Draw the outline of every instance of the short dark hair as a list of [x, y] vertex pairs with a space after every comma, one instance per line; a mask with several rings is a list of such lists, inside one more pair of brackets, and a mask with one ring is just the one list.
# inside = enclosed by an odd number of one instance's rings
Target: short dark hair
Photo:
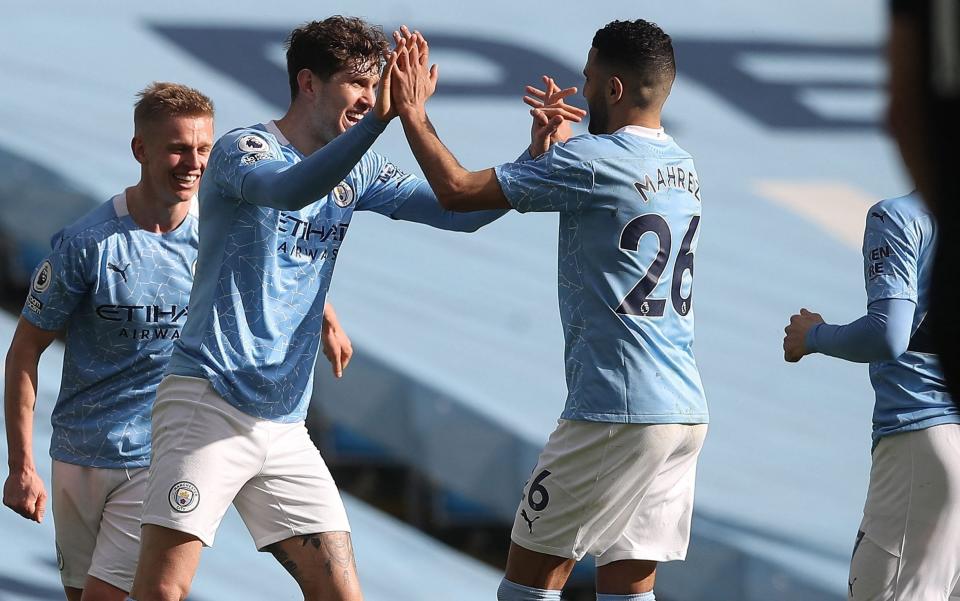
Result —
[[597, 31], [591, 45], [597, 49], [597, 60], [613, 68], [629, 70], [638, 77], [638, 82], [641, 86], [650, 87], [672, 83], [676, 73], [674, 52], [670, 36], [654, 23], [640, 19], [632, 21], [614, 21]]
[[289, 35], [285, 44], [288, 76], [292, 99], [296, 98], [299, 91], [297, 76], [302, 69], [309, 69], [320, 78], [326, 79], [345, 68], [355, 73], [363, 73], [374, 67], [381, 68], [388, 45], [382, 27], [371, 25], [359, 18], [336, 15], [320, 21], [312, 21], [295, 28]]
[[214, 106], [210, 98], [193, 88], [181, 84], [166, 82], [153, 82], [137, 94], [138, 99], [134, 109], [134, 118], [135, 130], [139, 131], [146, 123], [172, 117], [214, 117]]

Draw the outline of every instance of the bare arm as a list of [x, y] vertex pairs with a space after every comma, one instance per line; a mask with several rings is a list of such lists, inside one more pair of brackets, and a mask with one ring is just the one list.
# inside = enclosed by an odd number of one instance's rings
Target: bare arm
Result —
[[324, 307], [323, 321], [321, 338], [323, 353], [330, 362], [333, 373], [336, 378], [342, 377], [343, 371], [347, 366], [353, 354], [352, 343], [340, 324], [332, 304], [328, 302]]
[[493, 169], [472, 172], [464, 169], [440, 140], [427, 115], [424, 104], [434, 92], [437, 78], [437, 67], [427, 68], [428, 48], [421, 35], [415, 34], [409, 38], [398, 40], [396, 66], [391, 75], [391, 89], [393, 104], [400, 118], [410, 147], [440, 203], [445, 209], [457, 211], [469, 211], [511, 208], [498, 183]]
[[33, 420], [36, 402], [38, 364], [41, 355], [56, 337], [57, 332], [40, 329], [21, 318], [18, 323], [6, 360], [4, 403], [9, 473], [3, 490], [3, 503], [25, 518], [40, 522], [44, 515], [47, 495], [41, 478], [37, 473], [32, 451], [33, 437]]

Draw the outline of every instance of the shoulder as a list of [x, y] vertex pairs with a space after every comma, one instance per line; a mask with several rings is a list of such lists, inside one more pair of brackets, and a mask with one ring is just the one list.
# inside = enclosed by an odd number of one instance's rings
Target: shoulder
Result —
[[890, 229], [894, 228], [905, 229], [916, 224], [932, 223], [932, 215], [918, 194], [915, 192], [907, 195], [881, 200], [869, 208], [866, 219], [868, 229]]
[[55, 249], [59, 244], [84, 245], [101, 240], [105, 234], [115, 232], [119, 223], [119, 216], [115, 207], [116, 197], [113, 197], [92, 210], [72, 224], [57, 232], [51, 239], [51, 244]]
[[280, 146], [276, 136], [255, 126], [232, 129], [220, 137], [215, 144], [215, 148], [218, 147], [224, 150], [235, 148], [239, 152], [259, 152], [266, 151], [275, 146]]

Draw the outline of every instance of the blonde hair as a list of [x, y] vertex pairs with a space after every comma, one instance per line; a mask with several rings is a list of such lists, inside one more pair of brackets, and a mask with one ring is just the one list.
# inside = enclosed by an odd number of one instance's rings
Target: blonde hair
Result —
[[193, 88], [181, 84], [166, 82], [153, 82], [137, 94], [138, 100], [135, 104], [134, 113], [134, 120], [135, 130], [139, 131], [144, 124], [165, 118], [185, 116], [190, 117], [214, 116], [214, 105], [210, 98]]

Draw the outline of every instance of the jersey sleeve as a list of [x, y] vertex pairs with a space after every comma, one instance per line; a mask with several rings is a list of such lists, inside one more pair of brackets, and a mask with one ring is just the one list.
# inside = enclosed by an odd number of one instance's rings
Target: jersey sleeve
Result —
[[410, 196], [415, 194], [421, 185], [426, 185], [425, 181], [413, 175], [402, 171], [385, 157], [374, 152], [368, 152], [362, 158], [360, 164], [359, 177], [363, 186], [357, 206], [357, 210], [370, 210], [390, 217]]
[[209, 160], [205, 178], [212, 176], [213, 181], [227, 197], [242, 199], [243, 179], [254, 170], [268, 163], [281, 163], [286, 164], [286, 160], [278, 143], [273, 136], [254, 129], [240, 129], [225, 134], [216, 144]]
[[594, 173], [592, 164], [581, 160], [577, 153], [579, 144], [575, 139], [563, 144], [555, 144], [545, 153], [536, 159], [504, 164], [495, 168], [496, 177], [507, 200], [517, 212], [571, 212], [588, 208], [594, 184]]
[[87, 293], [91, 284], [90, 263], [96, 260], [96, 249], [89, 249], [81, 238], [64, 239], [59, 235], [54, 238], [52, 252], [40, 264], [33, 273], [26, 301], [21, 313], [22, 317], [40, 329], [55, 331], [62, 329], [81, 300]]
[[918, 289], [918, 264], [920, 253], [921, 240], [917, 224], [912, 221], [903, 221], [894, 214], [875, 206], [868, 211], [863, 246], [864, 272], [868, 304], [884, 299], [906, 299], [917, 303]]

